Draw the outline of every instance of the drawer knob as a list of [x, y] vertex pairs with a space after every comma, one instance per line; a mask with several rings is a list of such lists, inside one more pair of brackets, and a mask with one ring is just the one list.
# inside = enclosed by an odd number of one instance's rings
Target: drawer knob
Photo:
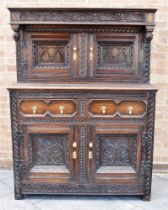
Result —
[[90, 47], [90, 61], [93, 61], [93, 47]]
[[89, 144], [89, 148], [93, 148], [93, 143], [91, 141]]
[[64, 106], [59, 106], [59, 108], [60, 114], [64, 114]]
[[72, 146], [73, 148], [77, 148], [77, 143], [75, 142], [73, 142]]
[[36, 114], [37, 108], [37, 106], [32, 106], [32, 110], [33, 114]]
[[128, 111], [129, 115], [132, 115], [133, 107], [132, 106], [128, 106]]
[[75, 47], [73, 47], [73, 60], [76, 61], [77, 59], [77, 48]]
[[106, 112], [107, 107], [106, 106], [102, 106], [101, 108], [102, 114], [105, 114]]

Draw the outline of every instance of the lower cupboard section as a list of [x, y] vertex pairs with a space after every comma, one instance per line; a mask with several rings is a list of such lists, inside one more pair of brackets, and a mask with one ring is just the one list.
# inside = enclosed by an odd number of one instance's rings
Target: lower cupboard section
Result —
[[44, 90], [28, 90], [10, 90], [11, 108], [12, 134], [14, 169], [15, 191], [15, 199], [22, 199], [25, 194], [56, 194], [95, 195], [142, 195], [144, 200], [150, 200], [151, 189], [153, 146], [154, 121], [155, 105], [155, 91], [142, 90], [100, 91], [100, 92], [92, 90], [88, 93], [82, 89], [75, 92], [66, 91]]

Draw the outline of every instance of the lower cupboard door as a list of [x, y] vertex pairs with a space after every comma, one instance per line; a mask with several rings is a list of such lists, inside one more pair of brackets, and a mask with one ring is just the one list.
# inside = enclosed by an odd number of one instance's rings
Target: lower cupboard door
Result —
[[78, 156], [78, 142], [76, 136], [76, 132], [75, 127], [71, 126], [42, 125], [33, 125], [29, 126], [26, 126], [23, 128], [25, 133], [24, 138], [24, 143], [21, 149], [21, 151], [25, 164], [26, 173], [24, 177], [23, 176], [23, 181], [39, 182], [56, 183], [60, 184], [63, 183], [67, 183], [78, 180], [78, 174], [77, 176], [78, 166], [77, 158]]
[[141, 178], [140, 171], [142, 151], [141, 146], [141, 136], [142, 128], [137, 126], [129, 126], [125, 127], [119, 126], [94, 126], [90, 128], [91, 137], [88, 143], [88, 179], [92, 182], [103, 184], [104, 183], [108, 184], [113, 183], [138, 183], [142, 181]]

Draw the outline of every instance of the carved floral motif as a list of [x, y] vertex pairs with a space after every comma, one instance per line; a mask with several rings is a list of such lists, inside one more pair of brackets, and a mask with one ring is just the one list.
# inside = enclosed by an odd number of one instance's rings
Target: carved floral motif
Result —
[[112, 140], [108, 138], [107, 138], [105, 139], [104, 139], [102, 151], [102, 165], [107, 166], [113, 166], [111, 165], [120, 166], [125, 166], [130, 165], [130, 150], [128, 146], [128, 142], [124, 140], [120, 140], [118, 141], [116, 140]]
[[60, 134], [54, 135], [44, 135], [46, 134], [41, 135], [37, 134], [39, 135], [30, 135], [29, 138], [29, 155], [30, 167], [34, 165], [66, 165], [68, 169], [69, 167], [69, 152], [67, 152], [67, 150], [69, 151], [69, 144], [67, 140], [67, 136], [65, 135], [58, 135]]
[[70, 59], [69, 50], [69, 46], [68, 42], [64, 41], [33, 41], [33, 67], [36, 68], [62, 68], [69, 67]]
[[67, 22], [91, 22], [97, 22], [101, 21], [106, 22], [113, 22], [117, 21], [122, 22], [143, 22], [145, 21], [145, 17], [143, 13], [139, 12], [130, 12], [132, 13], [126, 12], [114, 12], [116, 11], [110, 12], [106, 11], [106, 13], [103, 11], [97, 11], [99, 12], [93, 11], [67, 11], [63, 13], [62, 11], [21, 11], [20, 16], [20, 20], [23, 21], [41, 21], [43, 22], [48, 21]]
[[38, 165], [62, 165], [64, 161], [64, 152], [62, 142], [58, 140], [55, 142], [51, 140], [43, 139], [42, 140], [38, 140], [37, 145], [37, 153], [36, 160]]
[[103, 41], [98, 41], [97, 44], [97, 67], [106, 69], [109, 68], [131, 68], [133, 61], [133, 43], [127, 42], [121, 42]]

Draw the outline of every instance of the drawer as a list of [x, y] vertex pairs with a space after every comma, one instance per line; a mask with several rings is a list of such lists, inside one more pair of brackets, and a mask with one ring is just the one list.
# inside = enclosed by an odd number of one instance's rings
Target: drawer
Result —
[[88, 105], [88, 110], [90, 115], [93, 116], [114, 116], [118, 115], [122, 117], [131, 117], [129, 116], [137, 117], [141, 117], [145, 115], [146, 111], [146, 105], [144, 101], [128, 100], [123, 100], [117, 103], [116, 101], [112, 100], [103, 100], [95, 99], [97, 100], [92, 100]]
[[44, 116], [47, 114], [51, 115], [52, 116], [71, 116], [75, 115], [77, 109], [76, 107], [76, 103], [72, 100], [66, 99], [68, 100], [47, 100], [41, 99], [37, 100], [31, 99], [33, 100], [28, 99], [26, 100], [22, 100], [19, 104], [19, 110], [20, 114], [26, 117], [32, 116], [36, 117], [37, 116]]

